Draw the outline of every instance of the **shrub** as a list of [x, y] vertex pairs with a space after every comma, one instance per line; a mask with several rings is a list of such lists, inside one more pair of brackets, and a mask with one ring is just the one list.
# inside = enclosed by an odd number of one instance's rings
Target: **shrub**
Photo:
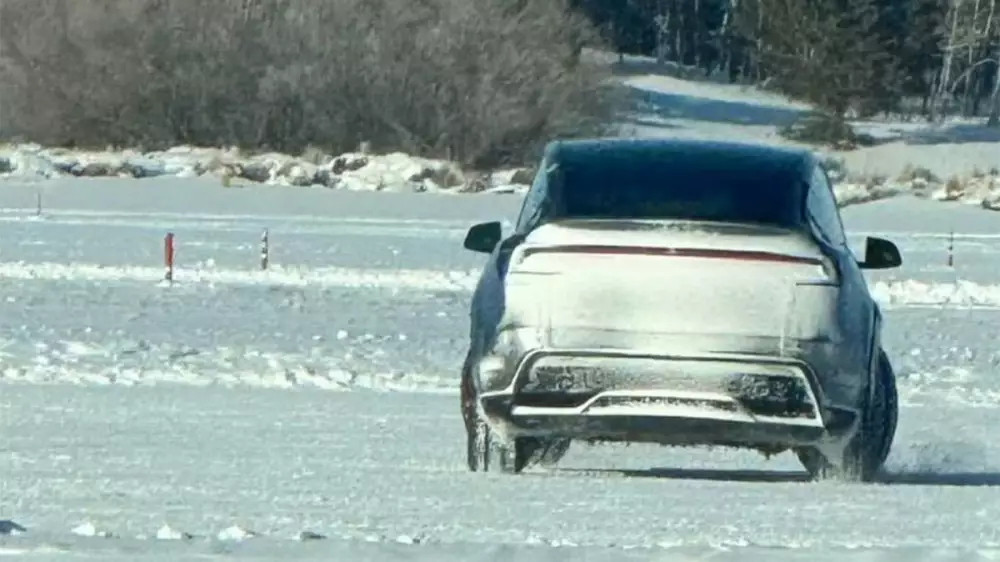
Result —
[[579, 62], [579, 45], [594, 39], [591, 29], [567, 8], [567, 1], [522, 2], [503, 0], [221, 0], [198, 2], [155, 0], [6, 0], [0, 6], [0, 72], [0, 109], [4, 136], [51, 145], [84, 147], [133, 146], [152, 149], [181, 144], [224, 146], [298, 153], [311, 146], [336, 153], [350, 151], [367, 141], [375, 151], [400, 150], [420, 155], [452, 158], [474, 168], [521, 162], [548, 138], [600, 134], [615, 101], [602, 93], [605, 77], [598, 68]]
[[873, 140], [869, 136], [856, 133], [852, 126], [844, 119], [832, 114], [820, 112], [811, 112], [801, 117], [791, 124], [781, 128], [778, 132], [782, 137], [799, 142], [832, 146], [841, 149], [853, 149], [860, 145], [864, 146], [873, 144]]

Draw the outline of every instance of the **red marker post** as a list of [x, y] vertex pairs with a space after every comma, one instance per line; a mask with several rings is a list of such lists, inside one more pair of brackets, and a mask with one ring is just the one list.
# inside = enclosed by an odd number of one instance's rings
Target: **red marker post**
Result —
[[172, 283], [174, 275], [174, 234], [169, 232], [168, 232], [164, 239], [164, 268], [165, 266], [164, 280]]

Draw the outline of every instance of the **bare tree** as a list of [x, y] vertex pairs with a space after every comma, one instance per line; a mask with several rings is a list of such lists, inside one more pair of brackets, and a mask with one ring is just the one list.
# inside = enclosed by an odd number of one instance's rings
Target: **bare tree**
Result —
[[450, 156], [476, 167], [523, 159], [549, 137], [594, 133], [614, 110], [604, 92], [604, 71], [575, 61], [581, 42], [597, 40], [587, 22], [569, 11], [565, 0], [536, 2], [437, 0], [214, 0], [210, 2], [178, 2], [170, 0], [4, 0], [0, 5], [0, 66], [7, 71], [0, 85], [0, 110], [23, 137], [48, 144], [102, 146], [111, 144], [156, 147], [176, 144], [233, 145], [262, 150], [300, 151], [311, 145], [331, 151], [350, 151], [366, 140], [377, 150], [405, 150], [427, 155]]

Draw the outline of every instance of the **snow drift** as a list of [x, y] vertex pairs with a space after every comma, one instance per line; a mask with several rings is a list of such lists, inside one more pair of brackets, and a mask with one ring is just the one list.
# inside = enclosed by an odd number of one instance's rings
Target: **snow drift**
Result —
[[[82, 151], [27, 145], [0, 147], [0, 176], [21, 181], [41, 180], [62, 177], [114, 177], [137, 178], [214, 176], [225, 188], [254, 184], [326, 188], [365, 191], [459, 193], [525, 193], [534, 175], [530, 169], [518, 168], [486, 172], [465, 171], [455, 162], [419, 157], [397, 152], [388, 154], [348, 153], [335, 156], [318, 153], [297, 156], [275, 153], [247, 155], [234, 148], [224, 149], [179, 146], [167, 150], [145, 153], [133, 150]], [[831, 161], [830, 171], [838, 201], [844, 206], [874, 201], [905, 194], [941, 201], [954, 201], [1000, 211], [1000, 171], [975, 172], [969, 177], [944, 180], [929, 174], [911, 174], [892, 180], [882, 177], [849, 177], [837, 163]]]
[[369, 191], [457, 192], [511, 192], [523, 187], [528, 181], [523, 170], [513, 169], [482, 173], [463, 170], [453, 162], [418, 157], [400, 153], [378, 155], [359, 152], [334, 156], [317, 152], [297, 157], [278, 153], [245, 154], [234, 148], [224, 149], [179, 146], [162, 151], [144, 152], [133, 150], [82, 151], [38, 146], [30, 144], [0, 148], [0, 175], [25, 180], [64, 177], [121, 177], [132, 178], [216, 176], [225, 187], [236, 187], [250, 183], [285, 186], [320, 187]]

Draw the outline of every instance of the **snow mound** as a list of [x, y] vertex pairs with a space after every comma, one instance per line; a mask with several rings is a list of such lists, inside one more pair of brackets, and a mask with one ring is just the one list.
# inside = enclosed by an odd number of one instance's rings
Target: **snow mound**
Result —
[[166, 524], [158, 530], [155, 536], [157, 540], [189, 540], [193, 538], [193, 535], [185, 532], [174, 529]]
[[0, 175], [20, 179], [47, 179], [59, 177], [117, 177], [134, 178], [215, 176], [226, 187], [256, 184], [283, 186], [320, 187], [370, 191], [457, 192], [515, 192], [524, 190], [525, 174], [523, 170], [504, 170], [483, 174], [464, 171], [456, 163], [413, 156], [397, 152], [388, 154], [349, 153], [336, 156], [314, 153], [298, 157], [276, 153], [246, 155], [235, 149], [207, 148], [184, 146], [144, 153], [133, 150], [95, 152], [42, 147], [38, 145], [18, 145], [0, 149]]
[[220, 541], [231, 541], [238, 542], [250, 539], [259, 535], [256, 532], [245, 529], [237, 525], [234, 525], [219, 532], [216, 538]]
[[115, 534], [109, 531], [101, 529], [91, 522], [87, 521], [80, 524], [69, 531], [75, 535], [83, 537], [96, 538], [116, 538]]
[[974, 307], [981, 308], [1000, 308], [1000, 285], [985, 285], [969, 281], [960, 280], [953, 283], [930, 283], [911, 279], [891, 282], [874, 282], [871, 291], [876, 300], [885, 305]]
[[[62, 177], [113, 177], [136, 178], [172, 177], [216, 177], [222, 186], [232, 188], [255, 184], [282, 186], [315, 187], [361, 191], [512, 194], [524, 194], [532, 181], [532, 171], [527, 169], [511, 169], [482, 173], [464, 171], [456, 163], [413, 156], [398, 152], [387, 154], [348, 153], [337, 156], [314, 154], [297, 157], [275, 153], [246, 155], [237, 150], [181, 146], [158, 152], [141, 153], [134, 150], [93, 152], [43, 148], [36, 144], [0, 148], [0, 176], [20, 181], [43, 180]], [[968, 177], [953, 177], [946, 182], [930, 174], [902, 174], [899, 179], [889, 180], [882, 176], [848, 177], [843, 160], [826, 159], [837, 198], [843, 207], [907, 194], [938, 201], [954, 201], [1000, 211], [1000, 171], [993, 169], [988, 173], [974, 172]]]
[[954, 202], [981, 207], [988, 210], [1000, 210], [1000, 173], [987, 175], [975, 175], [965, 178], [955, 178], [945, 181], [935, 178], [919, 177], [906, 179], [888, 180], [883, 178], [875, 177], [860, 181], [856, 180], [846, 180], [834, 183], [834, 193], [841, 207], [881, 200], [903, 195], [910, 195], [925, 199], [944, 202]]

